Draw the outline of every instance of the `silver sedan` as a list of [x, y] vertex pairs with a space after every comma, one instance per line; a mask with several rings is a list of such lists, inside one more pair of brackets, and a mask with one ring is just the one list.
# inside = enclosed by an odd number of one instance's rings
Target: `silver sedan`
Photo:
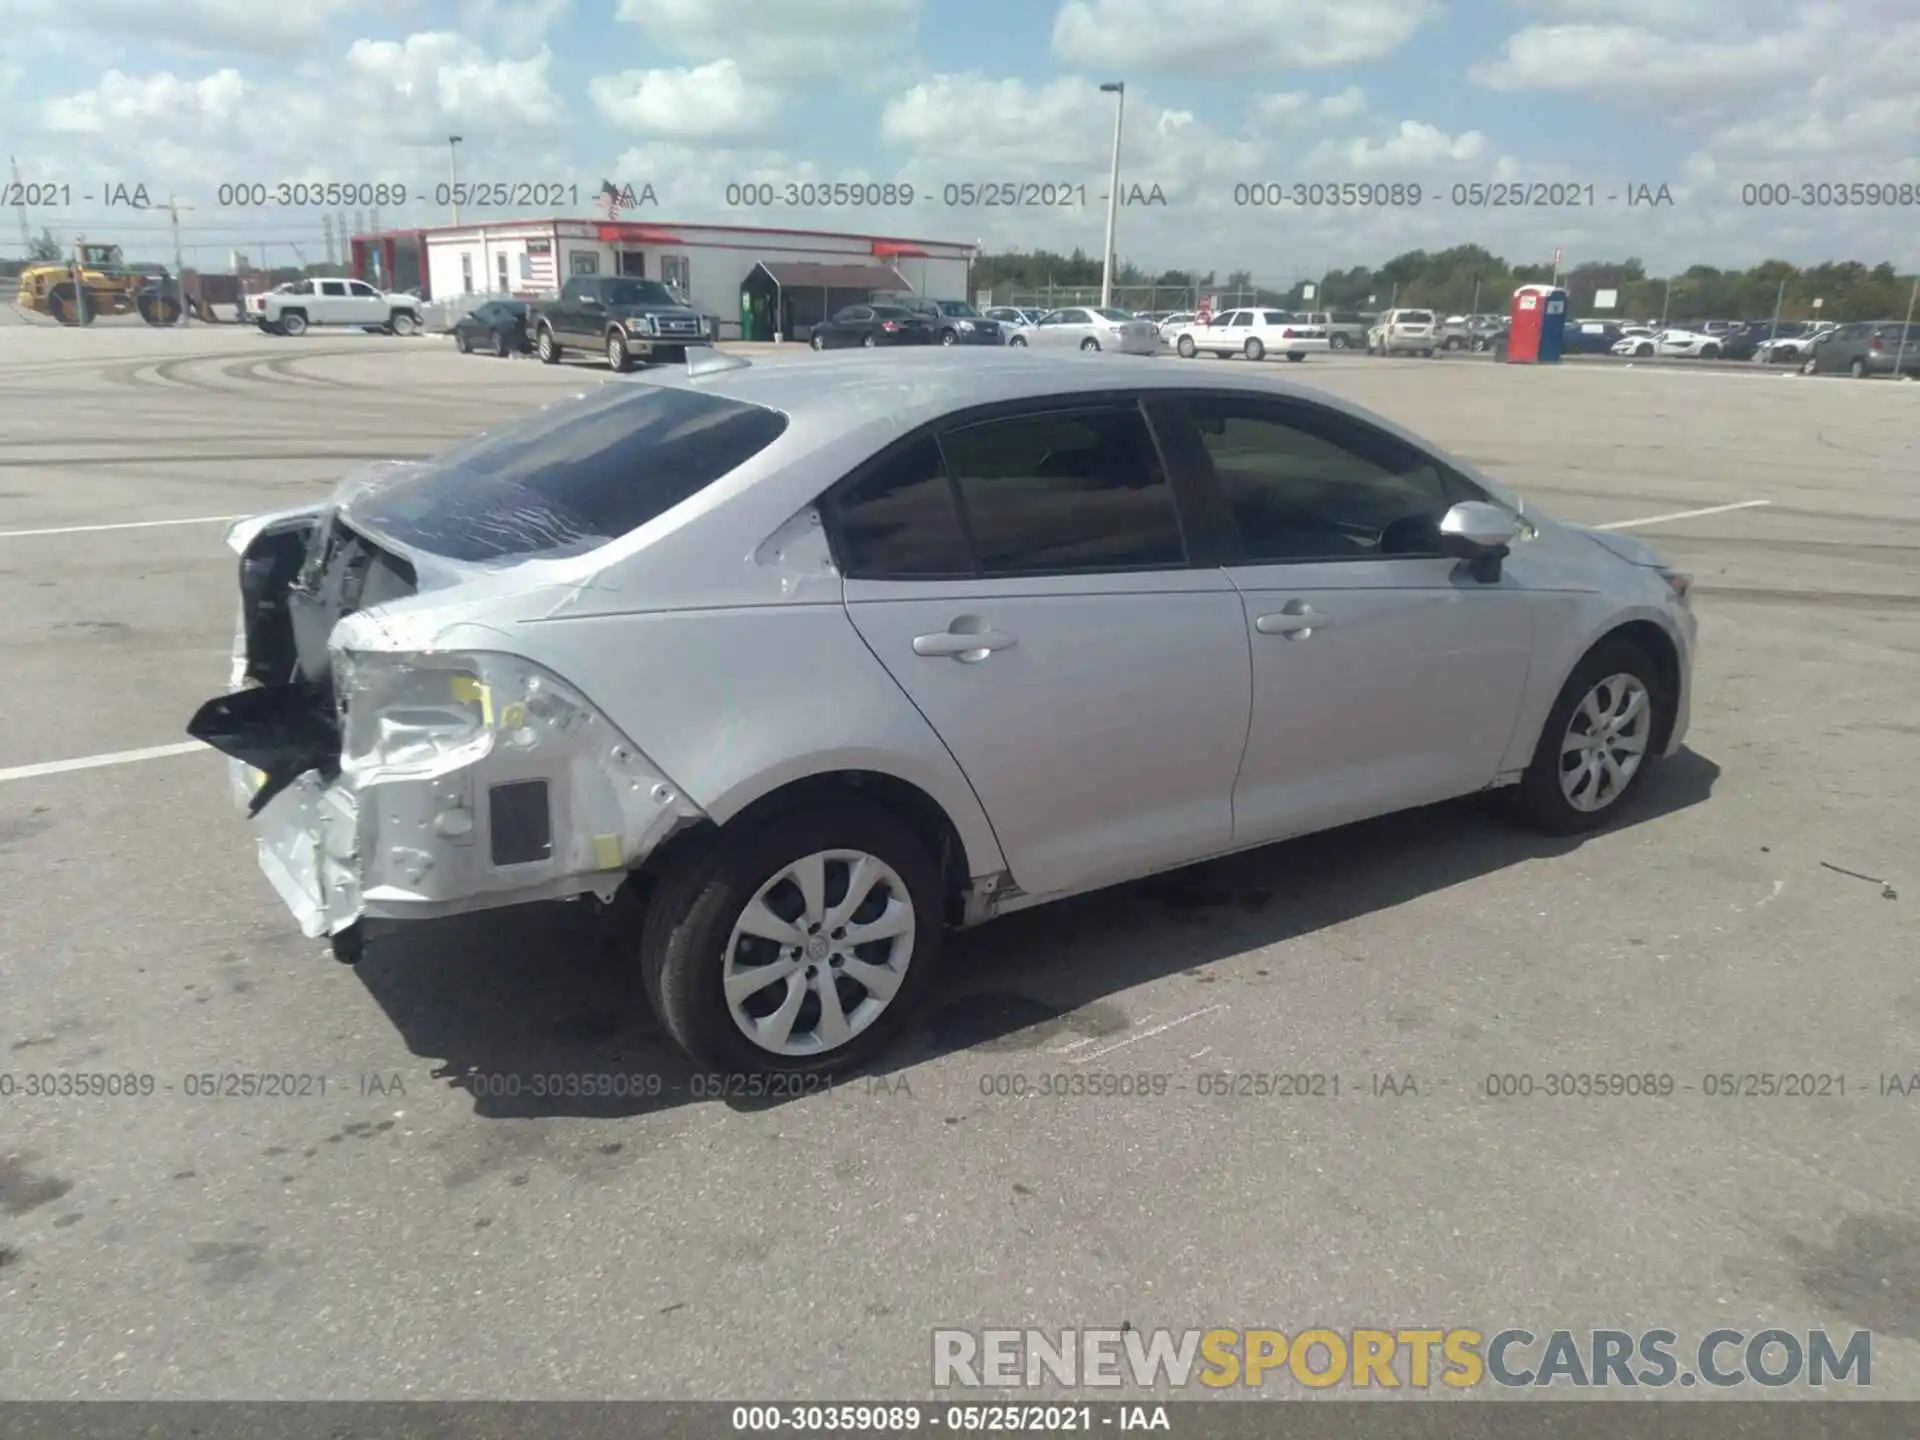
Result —
[[1091, 308], [1060, 308], [1042, 317], [1032, 328], [1015, 333], [1008, 343], [1050, 349], [1074, 349], [1087, 352], [1109, 351], [1135, 355], [1156, 355], [1159, 349], [1159, 329], [1152, 322], [1139, 319], [1122, 310]]
[[349, 476], [332, 499], [237, 525], [242, 616], [229, 690], [203, 706], [188, 731], [227, 755], [263, 870], [306, 933], [356, 959], [363, 916], [407, 929], [438, 916], [568, 898], [610, 906], [664, 1030], [706, 1067], [812, 1074], [858, 1065], [907, 1032], [937, 983], [944, 932], [1072, 895], [1386, 813], [1498, 788], [1526, 820], [1558, 834], [1594, 829], [1626, 810], [1650, 769], [1687, 735], [1695, 632], [1686, 579], [1638, 540], [1540, 517], [1470, 464], [1343, 400], [1242, 367], [1140, 366], [918, 347], [823, 365], [760, 365], [694, 348], [687, 366], [620, 378], [426, 461], [389, 462]]

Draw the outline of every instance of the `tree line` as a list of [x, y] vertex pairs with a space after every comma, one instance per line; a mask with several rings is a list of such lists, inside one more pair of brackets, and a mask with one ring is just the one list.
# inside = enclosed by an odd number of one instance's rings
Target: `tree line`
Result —
[[[1810, 268], [1772, 259], [1742, 271], [1697, 264], [1671, 276], [1652, 276], [1639, 258], [1582, 263], [1560, 274], [1573, 314], [1609, 313], [1627, 317], [1767, 319], [1779, 302], [1782, 318], [1844, 320], [1899, 319], [1906, 314], [1915, 278], [1899, 276], [1891, 262], [1827, 261]], [[1181, 295], [1231, 295], [1235, 304], [1273, 305], [1280, 308], [1381, 310], [1393, 305], [1427, 307], [1457, 314], [1474, 310], [1501, 312], [1517, 285], [1552, 282], [1553, 266], [1516, 264], [1475, 244], [1438, 251], [1410, 250], [1374, 268], [1358, 266], [1312, 279], [1290, 280], [1284, 288], [1262, 283], [1249, 271], [1148, 270], [1122, 259], [1115, 266], [1116, 302], [1140, 307], [1157, 291], [1161, 308], [1173, 308]], [[1077, 248], [1071, 255], [1039, 250], [984, 255], [973, 262], [972, 287], [1011, 297], [1044, 295], [1050, 290], [1095, 288], [1101, 284], [1101, 259]], [[1615, 290], [1617, 303], [1608, 313], [1594, 310], [1595, 295], [1602, 290]]]

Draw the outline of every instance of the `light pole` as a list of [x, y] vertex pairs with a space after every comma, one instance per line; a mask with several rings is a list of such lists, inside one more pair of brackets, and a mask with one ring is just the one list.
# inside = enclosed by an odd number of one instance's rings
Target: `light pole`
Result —
[[1108, 82], [1100, 86], [1101, 92], [1115, 94], [1116, 102], [1108, 210], [1106, 223], [1101, 304], [1102, 309], [1111, 308], [1115, 257], [1115, 233], [1120, 194], [1120, 165], [1123, 115], [1124, 109], [1124, 82]]
[[1776, 296], [1776, 303], [1773, 314], [1772, 322], [1768, 332], [1768, 339], [1778, 335], [1787, 277], [1783, 276], [1779, 283]]
[[460, 223], [460, 208], [458, 198], [457, 165], [457, 148], [464, 138], [459, 135], [450, 135], [448, 139], [449, 151], [449, 193], [451, 204], [453, 224], [457, 227]]
[[170, 194], [167, 208], [169, 212], [173, 246], [176, 299], [180, 307], [182, 320], [190, 323], [191, 311], [185, 291], [184, 266], [180, 238], [180, 211], [196, 209], [191, 203], [180, 202]]
[[1904, 358], [1908, 347], [1907, 340], [1914, 328], [1913, 321], [1916, 305], [1920, 303], [1920, 278], [1916, 278], [1910, 297], [1906, 318], [1901, 331], [1901, 338], [1896, 353], [1894, 371], [1894, 378], [1899, 379], [1904, 377]]

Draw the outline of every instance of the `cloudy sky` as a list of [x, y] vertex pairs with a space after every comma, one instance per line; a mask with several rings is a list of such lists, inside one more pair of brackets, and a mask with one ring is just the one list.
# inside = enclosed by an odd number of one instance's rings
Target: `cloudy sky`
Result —
[[[323, 258], [318, 211], [219, 206], [221, 184], [302, 181], [405, 184], [413, 202], [381, 212], [384, 223], [446, 224], [432, 189], [448, 177], [447, 135], [458, 132], [461, 180], [580, 187], [579, 212], [605, 177], [654, 191], [659, 221], [786, 225], [1098, 252], [1115, 106], [1100, 82], [1126, 81], [1122, 192], [1165, 202], [1127, 205], [1118, 222], [1121, 255], [1145, 266], [1243, 269], [1278, 283], [1419, 248], [1477, 241], [1519, 260], [1643, 257], [1651, 267], [1854, 258], [1920, 268], [1920, 0], [0, 0], [0, 121], [22, 178], [43, 204], [26, 212], [31, 228], [125, 240], [133, 254], [171, 259], [164, 217], [102, 206], [118, 183], [196, 204], [182, 219], [191, 263], [218, 260], [227, 245], [301, 245], [308, 260]], [[911, 183], [915, 203], [840, 209], [729, 207], [728, 185], [824, 182]], [[949, 186], [1033, 181], [1086, 192], [1086, 205], [983, 209]], [[1483, 206], [1476, 198], [1507, 181], [1576, 191], [1582, 205]], [[1300, 187], [1331, 185], [1387, 203], [1328, 207]], [[0, 254], [18, 254], [19, 226], [0, 229]], [[1671, 204], [1630, 205], [1642, 185]]]

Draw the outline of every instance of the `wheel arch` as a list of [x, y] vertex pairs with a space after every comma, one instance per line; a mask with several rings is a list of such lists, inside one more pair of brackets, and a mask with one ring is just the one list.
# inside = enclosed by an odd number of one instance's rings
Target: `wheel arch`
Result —
[[1531, 699], [1514, 730], [1502, 769], [1509, 772], [1524, 769], [1532, 758], [1555, 703], [1573, 674], [1602, 645], [1619, 640], [1634, 645], [1648, 656], [1660, 686], [1659, 705], [1651, 751], [1656, 754], [1664, 753], [1682, 704], [1684, 678], [1678, 643], [1660, 622], [1644, 613], [1612, 617], [1589, 633], [1583, 642], [1572, 644], [1550, 656], [1537, 656], [1535, 664], [1552, 672], [1552, 686], [1529, 687]]
[[[957, 926], [963, 922], [975, 857], [950, 811], [923, 786], [885, 770], [857, 767], [825, 768], [789, 778], [751, 795], [743, 788], [709, 811], [707, 819], [683, 829], [649, 855], [634, 873], [643, 894], [660, 875], [686, 855], [720, 842], [723, 838], [791, 810], [855, 799], [876, 803], [902, 821], [925, 844], [941, 870], [945, 922]], [[992, 848], [991, 864], [998, 864], [997, 844]]]

